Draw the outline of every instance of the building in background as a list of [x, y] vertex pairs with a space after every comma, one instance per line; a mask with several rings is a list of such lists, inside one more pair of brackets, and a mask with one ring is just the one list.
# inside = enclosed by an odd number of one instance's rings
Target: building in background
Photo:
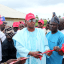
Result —
[[12, 26], [13, 22], [25, 21], [25, 18], [26, 14], [15, 10], [6, 6], [0, 4], [0, 15], [5, 17], [5, 21], [7, 22], [7, 25]]

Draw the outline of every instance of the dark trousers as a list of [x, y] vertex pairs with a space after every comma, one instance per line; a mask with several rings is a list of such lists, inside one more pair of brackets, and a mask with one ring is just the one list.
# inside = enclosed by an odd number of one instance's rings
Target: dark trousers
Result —
[[0, 63], [1, 64], [1, 60]]
[[62, 63], [63, 64], [64, 64], [64, 57]]

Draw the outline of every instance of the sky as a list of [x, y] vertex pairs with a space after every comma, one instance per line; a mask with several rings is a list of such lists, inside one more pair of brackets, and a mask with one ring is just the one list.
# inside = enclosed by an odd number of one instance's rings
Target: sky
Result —
[[52, 12], [56, 12], [56, 15], [59, 16], [59, 14], [62, 18], [64, 14], [64, 0], [0, 0], [0, 4], [1, 4], [14, 9], [21, 12], [26, 13], [26, 14], [31, 12], [31, 13], [35, 14], [35, 17], [37, 14], [40, 20], [41, 18], [44, 19], [49, 19], [47, 18], [51, 19], [52, 15]]

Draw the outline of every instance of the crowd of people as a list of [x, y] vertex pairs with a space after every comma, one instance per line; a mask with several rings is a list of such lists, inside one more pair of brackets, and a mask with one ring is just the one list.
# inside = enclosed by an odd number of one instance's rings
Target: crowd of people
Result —
[[[64, 53], [62, 51], [58, 51], [61, 49], [62, 45], [64, 42], [64, 19], [62, 18], [60, 19], [57, 17], [55, 12], [53, 12], [53, 16], [52, 16], [51, 20], [48, 21], [46, 26], [44, 29], [44, 20], [42, 20], [42, 19], [38, 21], [38, 27], [35, 27], [36, 19], [33, 13], [28, 13], [25, 18], [25, 24], [23, 21], [15, 22], [13, 23], [12, 27], [6, 25], [6, 23], [0, 20], [0, 64], [2, 63], [3, 64], [64, 64], [64, 56], [63, 58]], [[45, 54], [40, 54], [46, 51], [51, 51], [49, 50], [53, 50], [55, 51], [48, 52]], [[41, 57], [41, 61], [40, 59]]]

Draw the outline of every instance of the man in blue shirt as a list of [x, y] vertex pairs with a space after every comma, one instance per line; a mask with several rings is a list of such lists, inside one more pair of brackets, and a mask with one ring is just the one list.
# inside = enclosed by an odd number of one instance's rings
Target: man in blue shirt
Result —
[[56, 51], [53, 51], [52, 55], [48, 58], [46, 60], [46, 64], [62, 64], [63, 54], [63, 52], [58, 50], [61, 49], [62, 45], [64, 42], [64, 35], [59, 31], [58, 30], [59, 18], [58, 20], [57, 16], [55, 16], [51, 19], [50, 24], [50, 29], [51, 31], [45, 36], [47, 37], [50, 50], [56, 49], [54, 50]]

